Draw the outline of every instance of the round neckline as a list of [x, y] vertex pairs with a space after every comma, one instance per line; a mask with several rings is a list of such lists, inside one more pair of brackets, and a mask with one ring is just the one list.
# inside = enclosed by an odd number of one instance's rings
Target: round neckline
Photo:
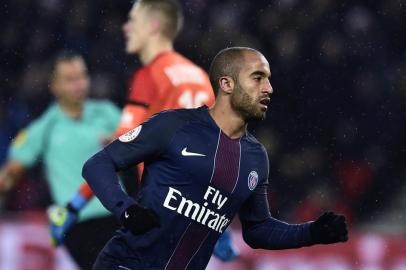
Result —
[[213, 118], [210, 114], [209, 112], [209, 108], [205, 105], [204, 104], [201, 108], [204, 110], [206, 117], [211, 124], [213, 126], [217, 129], [223, 134], [226, 139], [233, 141], [239, 141], [245, 136], [246, 136], [247, 131], [245, 129], [245, 131], [241, 137], [237, 138], [232, 138], [227, 135], [217, 124]]

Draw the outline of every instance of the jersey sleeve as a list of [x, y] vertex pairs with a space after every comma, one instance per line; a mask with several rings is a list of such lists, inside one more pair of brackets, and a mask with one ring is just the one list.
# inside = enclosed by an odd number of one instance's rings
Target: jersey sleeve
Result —
[[269, 210], [267, 196], [267, 192], [269, 172], [269, 162], [265, 151], [266, 159], [266, 178], [263, 179], [253, 192], [248, 200], [243, 204], [239, 214], [243, 231], [243, 239], [251, 248], [259, 248], [272, 250], [296, 248], [313, 245], [314, 241], [311, 239], [309, 227], [310, 223], [296, 224], [290, 224], [272, 217]]
[[184, 122], [176, 117], [176, 112], [161, 112], [143, 124], [121, 136], [116, 140], [85, 162], [82, 172], [83, 177], [89, 184], [91, 188], [104, 206], [118, 217], [131, 205], [135, 203], [133, 199], [124, 192], [119, 184], [117, 176], [115, 172], [127, 168], [140, 162], [149, 160], [158, 157], [163, 152], [170, 141], [172, 136], [176, 131], [178, 126]]
[[133, 105], [149, 108], [150, 104], [152, 103], [153, 99], [157, 97], [159, 91], [153, 78], [147, 68], [143, 68], [136, 73], [131, 81], [127, 103]]
[[8, 159], [15, 160], [21, 163], [26, 167], [31, 167], [36, 163], [40, 156], [43, 150], [43, 146], [45, 138], [46, 124], [43, 120], [39, 119], [30, 124], [26, 129], [21, 130], [16, 137], [12, 142], [8, 155]]

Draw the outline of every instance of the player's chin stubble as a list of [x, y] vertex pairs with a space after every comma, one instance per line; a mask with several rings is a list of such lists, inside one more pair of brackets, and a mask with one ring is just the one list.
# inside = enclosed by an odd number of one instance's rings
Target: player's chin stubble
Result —
[[259, 107], [259, 100], [255, 100], [245, 92], [243, 88], [239, 85], [237, 85], [233, 92], [231, 96], [231, 107], [243, 117], [246, 122], [258, 120], [264, 120], [266, 117], [266, 112], [263, 112]]

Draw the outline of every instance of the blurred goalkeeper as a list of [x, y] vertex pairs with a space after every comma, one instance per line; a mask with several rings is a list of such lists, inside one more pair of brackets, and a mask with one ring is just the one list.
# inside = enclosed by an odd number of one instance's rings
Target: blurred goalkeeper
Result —
[[[127, 101], [122, 113], [121, 120], [115, 136], [119, 136], [139, 125], [154, 114], [163, 110], [182, 108], [194, 108], [203, 105], [211, 106], [214, 101], [213, 91], [207, 74], [199, 67], [183, 56], [173, 50], [173, 42], [182, 26], [183, 18], [179, 4], [175, 1], [161, 0], [140, 0], [135, 3], [129, 14], [128, 20], [122, 28], [126, 39], [126, 53], [137, 55], [144, 66], [135, 72], [131, 82]], [[93, 196], [93, 192], [85, 182], [67, 206], [68, 212], [79, 212]], [[236, 257], [237, 252], [231, 244], [231, 239], [227, 231], [218, 242], [214, 254], [223, 261], [229, 261]], [[73, 223], [68, 222], [60, 223], [54, 222], [53, 236], [57, 244], [62, 243], [65, 233]], [[138, 169], [141, 173], [143, 167], [139, 165]], [[138, 182], [133, 178], [133, 183]]]
[[[120, 117], [120, 110], [109, 101], [99, 101], [87, 99], [90, 81], [85, 63], [81, 55], [70, 52], [61, 52], [54, 59], [50, 88], [56, 99], [40, 117], [35, 120], [25, 129], [21, 131], [11, 145], [7, 161], [0, 170], [0, 193], [6, 192], [12, 188], [23, 173], [42, 159], [53, 201], [61, 206], [67, 203], [82, 181], [81, 170], [84, 161], [104, 146], [105, 137], [110, 137], [115, 130]], [[83, 269], [91, 269], [92, 264], [97, 255], [111, 235], [118, 227], [118, 223], [104, 208], [98, 200], [94, 200], [81, 212], [80, 219], [73, 209], [80, 206], [85, 202], [77, 197], [73, 202], [69, 212], [64, 209], [54, 209], [49, 212], [57, 224], [75, 224], [66, 236], [65, 245], [78, 265]]]

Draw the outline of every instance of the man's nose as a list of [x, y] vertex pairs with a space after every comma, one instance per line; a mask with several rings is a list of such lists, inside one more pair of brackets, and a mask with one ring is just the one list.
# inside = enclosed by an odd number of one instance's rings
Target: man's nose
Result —
[[129, 23], [127, 22], [122, 25], [122, 29], [123, 33], [126, 33], [127, 32]]
[[270, 96], [273, 92], [273, 88], [272, 85], [268, 82], [265, 86], [263, 90], [263, 92], [268, 93]]

